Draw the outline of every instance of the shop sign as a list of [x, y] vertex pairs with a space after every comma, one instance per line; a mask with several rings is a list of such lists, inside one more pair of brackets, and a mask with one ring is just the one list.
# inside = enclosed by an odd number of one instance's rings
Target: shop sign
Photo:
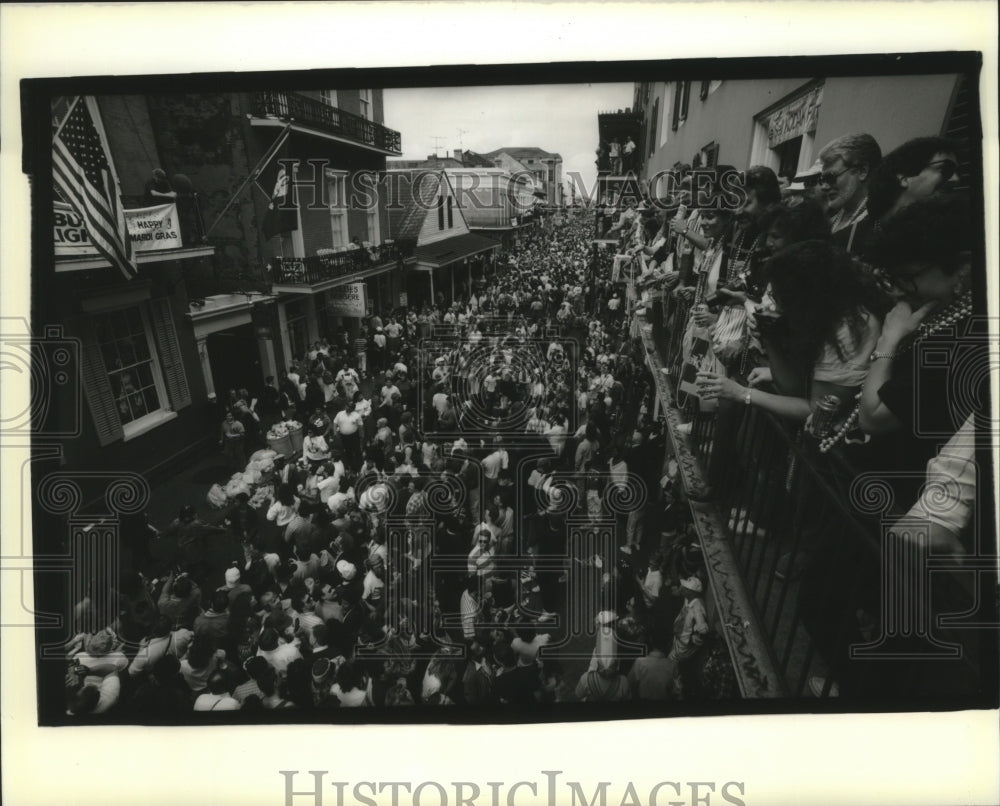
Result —
[[[177, 249], [183, 246], [176, 205], [174, 203], [124, 210], [125, 219], [133, 249], [137, 253]], [[86, 256], [99, 254], [90, 239], [84, 221], [69, 204], [55, 200], [53, 204], [54, 224], [53, 232], [56, 257]]]
[[824, 88], [820, 86], [793, 101], [771, 114], [767, 119], [769, 147], [774, 148], [783, 143], [801, 135], [815, 131], [818, 123], [818, 116]]
[[358, 317], [365, 316], [368, 308], [368, 302], [365, 282], [357, 282], [334, 287], [326, 292], [326, 309], [329, 314], [335, 316]]

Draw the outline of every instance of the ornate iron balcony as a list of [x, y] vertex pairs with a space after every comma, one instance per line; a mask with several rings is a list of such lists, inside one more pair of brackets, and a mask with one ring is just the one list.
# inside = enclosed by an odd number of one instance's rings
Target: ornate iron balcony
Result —
[[258, 117], [277, 117], [284, 120], [293, 119], [296, 123], [341, 136], [395, 155], [402, 155], [400, 133], [362, 117], [294, 92], [280, 91], [260, 91], [253, 94], [252, 113]]
[[409, 241], [399, 241], [366, 248], [360, 248], [320, 255], [304, 257], [290, 257], [274, 258], [271, 263], [271, 281], [276, 285], [311, 285], [347, 276], [390, 263], [398, 263], [412, 255], [414, 244]]

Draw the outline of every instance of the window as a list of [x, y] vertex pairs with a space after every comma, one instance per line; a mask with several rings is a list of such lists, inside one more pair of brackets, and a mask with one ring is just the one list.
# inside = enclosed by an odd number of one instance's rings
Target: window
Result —
[[650, 128], [648, 141], [649, 145], [649, 156], [652, 157], [655, 151], [656, 145], [656, 133], [657, 121], [659, 114], [659, 100], [658, 98], [654, 100], [652, 112], [650, 116]]
[[444, 197], [439, 195], [437, 203], [438, 223], [439, 230], [444, 230]]
[[169, 298], [158, 298], [138, 304], [113, 306], [70, 321], [69, 328], [81, 340], [81, 380], [93, 419], [98, 442], [102, 446], [135, 437], [176, 416], [175, 412], [189, 405], [191, 400]]
[[378, 207], [366, 211], [367, 227], [368, 239], [372, 245], [377, 245], [381, 243]]
[[348, 242], [347, 202], [346, 183], [347, 174], [343, 172], [337, 173], [327, 170], [327, 187], [331, 225], [331, 244], [334, 249], [346, 246]]
[[712, 142], [702, 148], [697, 156], [700, 157], [700, 166], [706, 168], [715, 168], [718, 163], [718, 156], [719, 148], [718, 143]]
[[338, 107], [338, 98], [336, 90], [320, 90], [319, 92], [320, 100], [329, 107]]
[[672, 89], [670, 84], [665, 85], [663, 109], [662, 112], [662, 120], [660, 126], [661, 133], [660, 136], [660, 147], [662, 147], [667, 143], [671, 129], [670, 120], [670, 116], [672, 112], [673, 100], [671, 95]]
[[447, 196], [447, 225], [449, 229], [453, 228], [453, 200], [451, 196]]
[[677, 131], [681, 118], [680, 113], [682, 96], [683, 94], [682, 82], [676, 82], [674, 89], [673, 108], [671, 127], [673, 131]]
[[699, 94], [699, 99], [703, 101], [707, 98], [710, 90], [711, 81], [701, 81], [701, 84]]
[[148, 322], [141, 308], [135, 307], [95, 316], [95, 330], [104, 365], [111, 387], [121, 424], [126, 426], [164, 407], [164, 395], [162, 379], [151, 340]]
[[361, 89], [359, 92], [359, 101], [360, 115], [367, 120], [373, 120], [372, 89]]
[[686, 121], [689, 105], [691, 82], [687, 81], [682, 83], [682, 96], [680, 105], [679, 116], [680, 122]]

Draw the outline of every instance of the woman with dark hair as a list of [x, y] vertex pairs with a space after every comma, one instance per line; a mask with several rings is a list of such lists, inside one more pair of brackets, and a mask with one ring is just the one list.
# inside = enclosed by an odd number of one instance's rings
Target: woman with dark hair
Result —
[[869, 215], [881, 224], [917, 199], [926, 198], [936, 192], [945, 191], [959, 182], [958, 146], [951, 141], [938, 137], [920, 137], [908, 141], [884, 157], [883, 161], [874, 173], [869, 185], [868, 208]]
[[[930, 345], [947, 355], [950, 368], [987, 366], [988, 358], [974, 353], [985, 349], [982, 339], [961, 338], [970, 331], [972, 315], [971, 273], [975, 226], [966, 201], [959, 196], [937, 195], [910, 204], [890, 219], [873, 244], [869, 255], [886, 290], [897, 302], [886, 318], [872, 357], [872, 368], [863, 387], [857, 419], [863, 431], [877, 438], [882, 447], [878, 454], [895, 456], [909, 471], [921, 471], [936, 454], [938, 444], [950, 438], [972, 413], [977, 394], [955, 395], [946, 375], [935, 376], [931, 362], [921, 361], [918, 356]], [[901, 499], [899, 503], [908, 505], [916, 496]]]
[[731, 400], [758, 407], [800, 423], [807, 420], [816, 401], [828, 395], [835, 395], [842, 403], [853, 399], [867, 376], [870, 355], [880, 333], [878, 315], [884, 307], [884, 295], [867, 280], [860, 267], [845, 253], [823, 241], [806, 241], [786, 248], [774, 255], [766, 265], [774, 302], [774, 313], [759, 312], [757, 328], [766, 351], [778, 394], [760, 391], [714, 372], [699, 372], [699, 385], [703, 395]]

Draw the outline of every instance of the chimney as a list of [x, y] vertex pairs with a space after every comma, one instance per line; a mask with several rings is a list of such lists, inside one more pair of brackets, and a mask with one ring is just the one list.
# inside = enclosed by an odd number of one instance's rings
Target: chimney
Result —
[[453, 158], [457, 161], [461, 163], [463, 162], [463, 153], [461, 149], [457, 149], [453, 151]]

